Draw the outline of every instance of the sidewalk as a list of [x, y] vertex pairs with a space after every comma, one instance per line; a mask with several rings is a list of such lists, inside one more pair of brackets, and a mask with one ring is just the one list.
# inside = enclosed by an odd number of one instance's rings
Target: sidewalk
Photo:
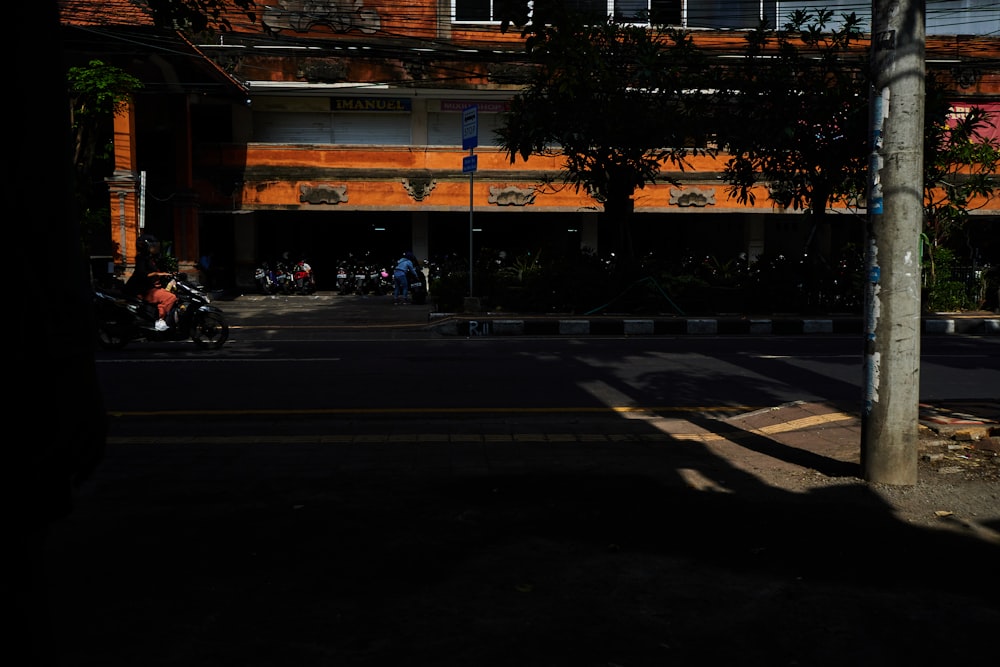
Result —
[[[430, 304], [393, 307], [389, 296], [340, 295], [334, 292], [320, 292], [313, 295], [277, 295], [243, 294], [216, 302], [241, 326], [273, 326], [287, 320], [288, 326], [323, 327], [343, 330], [388, 327], [393, 326], [424, 330], [445, 336], [574, 335], [791, 335], [862, 334], [864, 325], [860, 316], [801, 316], [797, 315], [745, 316], [732, 315], [685, 317], [678, 316], [584, 315], [527, 315], [496, 313], [437, 313]], [[1000, 314], [979, 312], [973, 313], [926, 315], [922, 321], [922, 334], [927, 335], [1000, 335]]]
[[968, 481], [959, 458], [921, 460], [921, 481], [913, 488], [879, 488], [856, 479], [858, 420], [823, 405], [795, 404], [725, 420], [653, 418], [628, 437], [580, 428], [557, 433], [513, 431], [500, 438], [495, 419], [466, 421], [447, 436], [404, 420], [351, 429], [347, 437], [116, 440], [96, 479], [84, 488], [77, 511], [55, 528], [49, 548], [56, 633], [64, 667], [170, 667], [330, 667], [582, 667], [731, 664], [751, 667], [798, 664], [818, 667], [971, 664], [994, 652], [999, 586], [992, 567], [1000, 553], [1000, 515], [996, 482]]

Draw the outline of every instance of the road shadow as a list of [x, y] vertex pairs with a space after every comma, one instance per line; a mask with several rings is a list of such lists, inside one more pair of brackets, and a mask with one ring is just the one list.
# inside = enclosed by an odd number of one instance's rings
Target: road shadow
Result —
[[[57, 628], [67, 665], [274, 665], [596, 666], [619, 665], [859, 665], [970, 664], [993, 651], [998, 586], [988, 569], [998, 556], [997, 547], [962, 535], [919, 528], [896, 520], [882, 499], [854, 479], [797, 494], [774, 486], [714, 455], [700, 443], [664, 438], [649, 442], [323, 442], [127, 445], [113, 447], [104, 468], [71, 517], [57, 526], [50, 549]], [[836, 475], [851, 468], [810, 458], [801, 462]], [[751, 446], [794, 459], [788, 450], [753, 438]], [[693, 470], [704, 483], [695, 489], [689, 482]]]

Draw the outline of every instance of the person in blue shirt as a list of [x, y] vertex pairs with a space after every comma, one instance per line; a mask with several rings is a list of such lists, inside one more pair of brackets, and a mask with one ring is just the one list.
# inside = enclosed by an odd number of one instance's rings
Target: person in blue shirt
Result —
[[415, 256], [408, 251], [403, 253], [402, 257], [398, 260], [393, 275], [393, 291], [394, 305], [399, 305], [407, 302], [409, 295], [409, 283], [412, 278], [416, 276]]

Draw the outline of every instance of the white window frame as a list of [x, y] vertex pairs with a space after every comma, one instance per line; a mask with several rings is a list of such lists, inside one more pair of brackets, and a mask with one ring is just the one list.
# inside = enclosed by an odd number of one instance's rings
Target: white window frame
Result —
[[484, 21], [480, 20], [457, 20], [458, 6], [464, 0], [451, 0], [451, 11], [450, 18], [453, 23], [470, 24], [495, 24], [500, 22], [493, 19], [494, 13], [494, 6], [495, 0], [488, 0], [490, 11], [489, 10], [490, 19]]
[[[1000, 25], [995, 0], [927, 0], [927, 34], [995, 34]], [[788, 0], [777, 1], [759, 0], [759, 16], [766, 16], [774, 29], [783, 26], [791, 12], [797, 8], [813, 9], [818, 6], [824, 6], [838, 14], [854, 10], [865, 22], [870, 21], [871, 5], [843, 0], [830, 2], [824, 5], [813, 0], [804, 1]], [[698, 29], [706, 26], [691, 25], [692, 10], [700, 3], [711, 0], [681, 0], [681, 20], [678, 27]], [[464, 0], [451, 0], [451, 19], [453, 23], [470, 24], [497, 24], [497, 20], [477, 21], [456, 21], [456, 6]], [[607, 13], [613, 16], [615, 0], [607, 0]], [[491, 18], [495, 0], [489, 0]], [[741, 27], [747, 29], [757, 28], [757, 24]]]
[[[490, 7], [490, 19], [483, 21], [457, 20], [457, 6], [464, 0], [451, 0], [451, 18], [453, 23], [474, 24], [494, 24], [500, 22], [492, 18], [495, 0], [487, 0]], [[689, 8], [702, 2], [706, 2], [710, 0], [680, 0], [681, 4], [680, 11], [680, 22], [679, 27], [688, 27]], [[780, 3], [765, 0], [758, 0], [758, 16], [764, 16], [765, 12], [778, 11], [773, 7]], [[618, 0], [606, 0], [606, 15], [614, 15]], [[646, 10], [651, 11], [650, 5], [652, 0], [644, 0]], [[648, 22], [635, 22], [634, 25], [648, 25]], [[755, 28], [756, 24], [744, 27], [748, 28]], [[637, 1], [631, 0], [630, 5]], [[771, 16], [771, 23], [775, 17]]]

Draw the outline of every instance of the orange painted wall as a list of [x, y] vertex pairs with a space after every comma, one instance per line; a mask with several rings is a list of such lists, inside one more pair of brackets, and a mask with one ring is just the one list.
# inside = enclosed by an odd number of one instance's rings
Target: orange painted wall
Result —
[[[235, 205], [246, 210], [332, 209], [349, 210], [468, 210], [470, 175], [462, 172], [462, 160], [469, 152], [454, 149], [431, 147], [360, 147], [251, 144], [244, 149], [237, 147], [222, 148], [202, 157], [202, 166], [230, 171], [246, 168], [244, 182]], [[512, 166], [505, 152], [489, 148], [475, 150], [478, 164], [472, 179], [474, 205], [501, 211], [526, 211], [530, 210], [571, 211], [601, 210], [598, 201], [562, 182], [560, 156], [533, 156]], [[749, 207], [730, 199], [717, 177], [723, 161], [699, 156], [684, 173], [669, 172], [682, 183], [681, 189], [710, 193], [715, 201], [702, 210], [773, 210], [765, 190], [758, 188], [756, 205]], [[636, 211], [689, 212], [697, 209], [670, 201], [677, 187], [665, 182], [635, 192]], [[335, 204], [311, 204], [300, 201], [301, 187], [347, 186], [347, 201]], [[501, 206], [490, 202], [490, 189], [510, 187], [536, 191], [533, 203], [522, 206]], [[421, 202], [412, 198], [402, 179], [432, 178], [436, 185]], [[199, 190], [202, 205], [234, 205], [231, 194], [214, 192], [204, 183]]]
[[[245, 151], [235, 146], [214, 151], [211, 161], [202, 165], [231, 171], [246, 168], [244, 183], [234, 203], [231, 193], [216, 193], [204, 183], [196, 183], [202, 206], [234, 206], [246, 210], [330, 210], [459, 211], [469, 209], [470, 177], [460, 169], [467, 151], [434, 147], [361, 147], [249, 144]], [[522, 212], [538, 210], [557, 212], [601, 210], [598, 201], [562, 182], [559, 156], [533, 156], [512, 166], [505, 152], [489, 148], [476, 150], [478, 167], [472, 179], [474, 206], [497, 211]], [[663, 181], [635, 191], [635, 211], [660, 213], [777, 211], [763, 186], [756, 188], [754, 205], [741, 204], [729, 196], [728, 187], [717, 178], [726, 158], [694, 157], [685, 173], [665, 171], [680, 182], [678, 187]], [[347, 201], [334, 204], [313, 204], [300, 200], [301, 187], [346, 186]], [[523, 206], [490, 204], [490, 189], [508, 187], [535, 191], [534, 202]], [[404, 179], [434, 179], [434, 188], [419, 202], [405, 189]], [[710, 202], [700, 207], [673, 196], [678, 192], [706, 194]], [[974, 202], [985, 207], [979, 213], [1000, 211], [1000, 200]], [[831, 208], [847, 209], [844, 203], [836, 203]]]
[[[337, 208], [347, 210], [458, 210], [469, 206], [469, 177], [460, 171], [464, 151], [428, 148], [250, 145], [246, 151], [223, 157], [221, 162], [246, 167], [247, 175], [237, 205], [249, 209]], [[419, 46], [422, 41], [445, 52], [451, 46], [519, 52], [525, 41], [516, 27], [502, 34], [498, 24], [452, 24], [448, 18], [451, 3], [439, 0], [363, 0], [356, 10], [377, 15], [379, 28], [373, 32], [356, 29], [333, 30], [328, 26], [282, 30], [281, 37], [329, 40], [332, 49], [324, 49], [316, 55], [349, 66], [350, 80], [405, 81], [409, 74], [397, 60], [366, 56], [360, 49], [338, 57], [337, 47], [396, 43]], [[474, 203], [487, 207], [491, 187], [535, 188], [547, 177], [560, 182], [560, 159], [537, 156], [512, 165], [503, 152], [477, 148], [479, 165], [474, 181]], [[693, 158], [692, 168], [676, 176], [685, 190], [694, 189], [710, 193], [715, 201], [701, 210], [727, 211], [774, 210], [763, 187], [757, 190], [753, 208], [729, 199], [727, 187], [717, 180], [723, 159]], [[926, 46], [928, 60], [955, 58], [967, 53], [1000, 60], [1000, 40], [979, 36], [929, 36]], [[589, 210], [599, 205], [591, 198], [568, 187], [558, 192], [539, 190], [532, 205], [495, 207], [499, 210], [523, 211], [546, 208], [553, 210]], [[290, 57], [246, 54], [242, 65], [262, 78], [278, 81], [301, 81], [301, 73]], [[637, 211], [688, 212], [697, 209], [670, 201], [675, 186], [660, 183], [636, 192]], [[691, 37], [700, 48], [717, 53], [739, 53], [745, 47], [744, 33], [729, 31], [695, 31]], [[300, 188], [321, 185], [347, 185], [347, 201], [339, 204], [306, 204], [299, 201]], [[985, 70], [972, 86], [955, 92], [957, 96], [1000, 94], [1000, 73]], [[458, 86], [498, 88], [487, 76], [489, 63], [466, 62], [462, 70], [467, 74]], [[421, 201], [414, 200], [400, 181], [409, 174], [413, 177], [433, 177], [437, 186]], [[263, 17], [259, 11], [256, 23], [233, 17], [235, 33], [261, 33]], [[202, 189], [203, 203], [233, 204], [228, 194], [220, 199], [208, 189]], [[859, 61], [868, 57], [869, 41], [859, 40], [855, 48]], [[445, 66], [439, 58], [430, 60], [428, 68]], [[434, 75], [426, 70], [423, 75], [433, 81]], [[293, 10], [299, 5], [288, 2], [288, 9]], [[298, 177], [287, 176], [294, 170]]]

